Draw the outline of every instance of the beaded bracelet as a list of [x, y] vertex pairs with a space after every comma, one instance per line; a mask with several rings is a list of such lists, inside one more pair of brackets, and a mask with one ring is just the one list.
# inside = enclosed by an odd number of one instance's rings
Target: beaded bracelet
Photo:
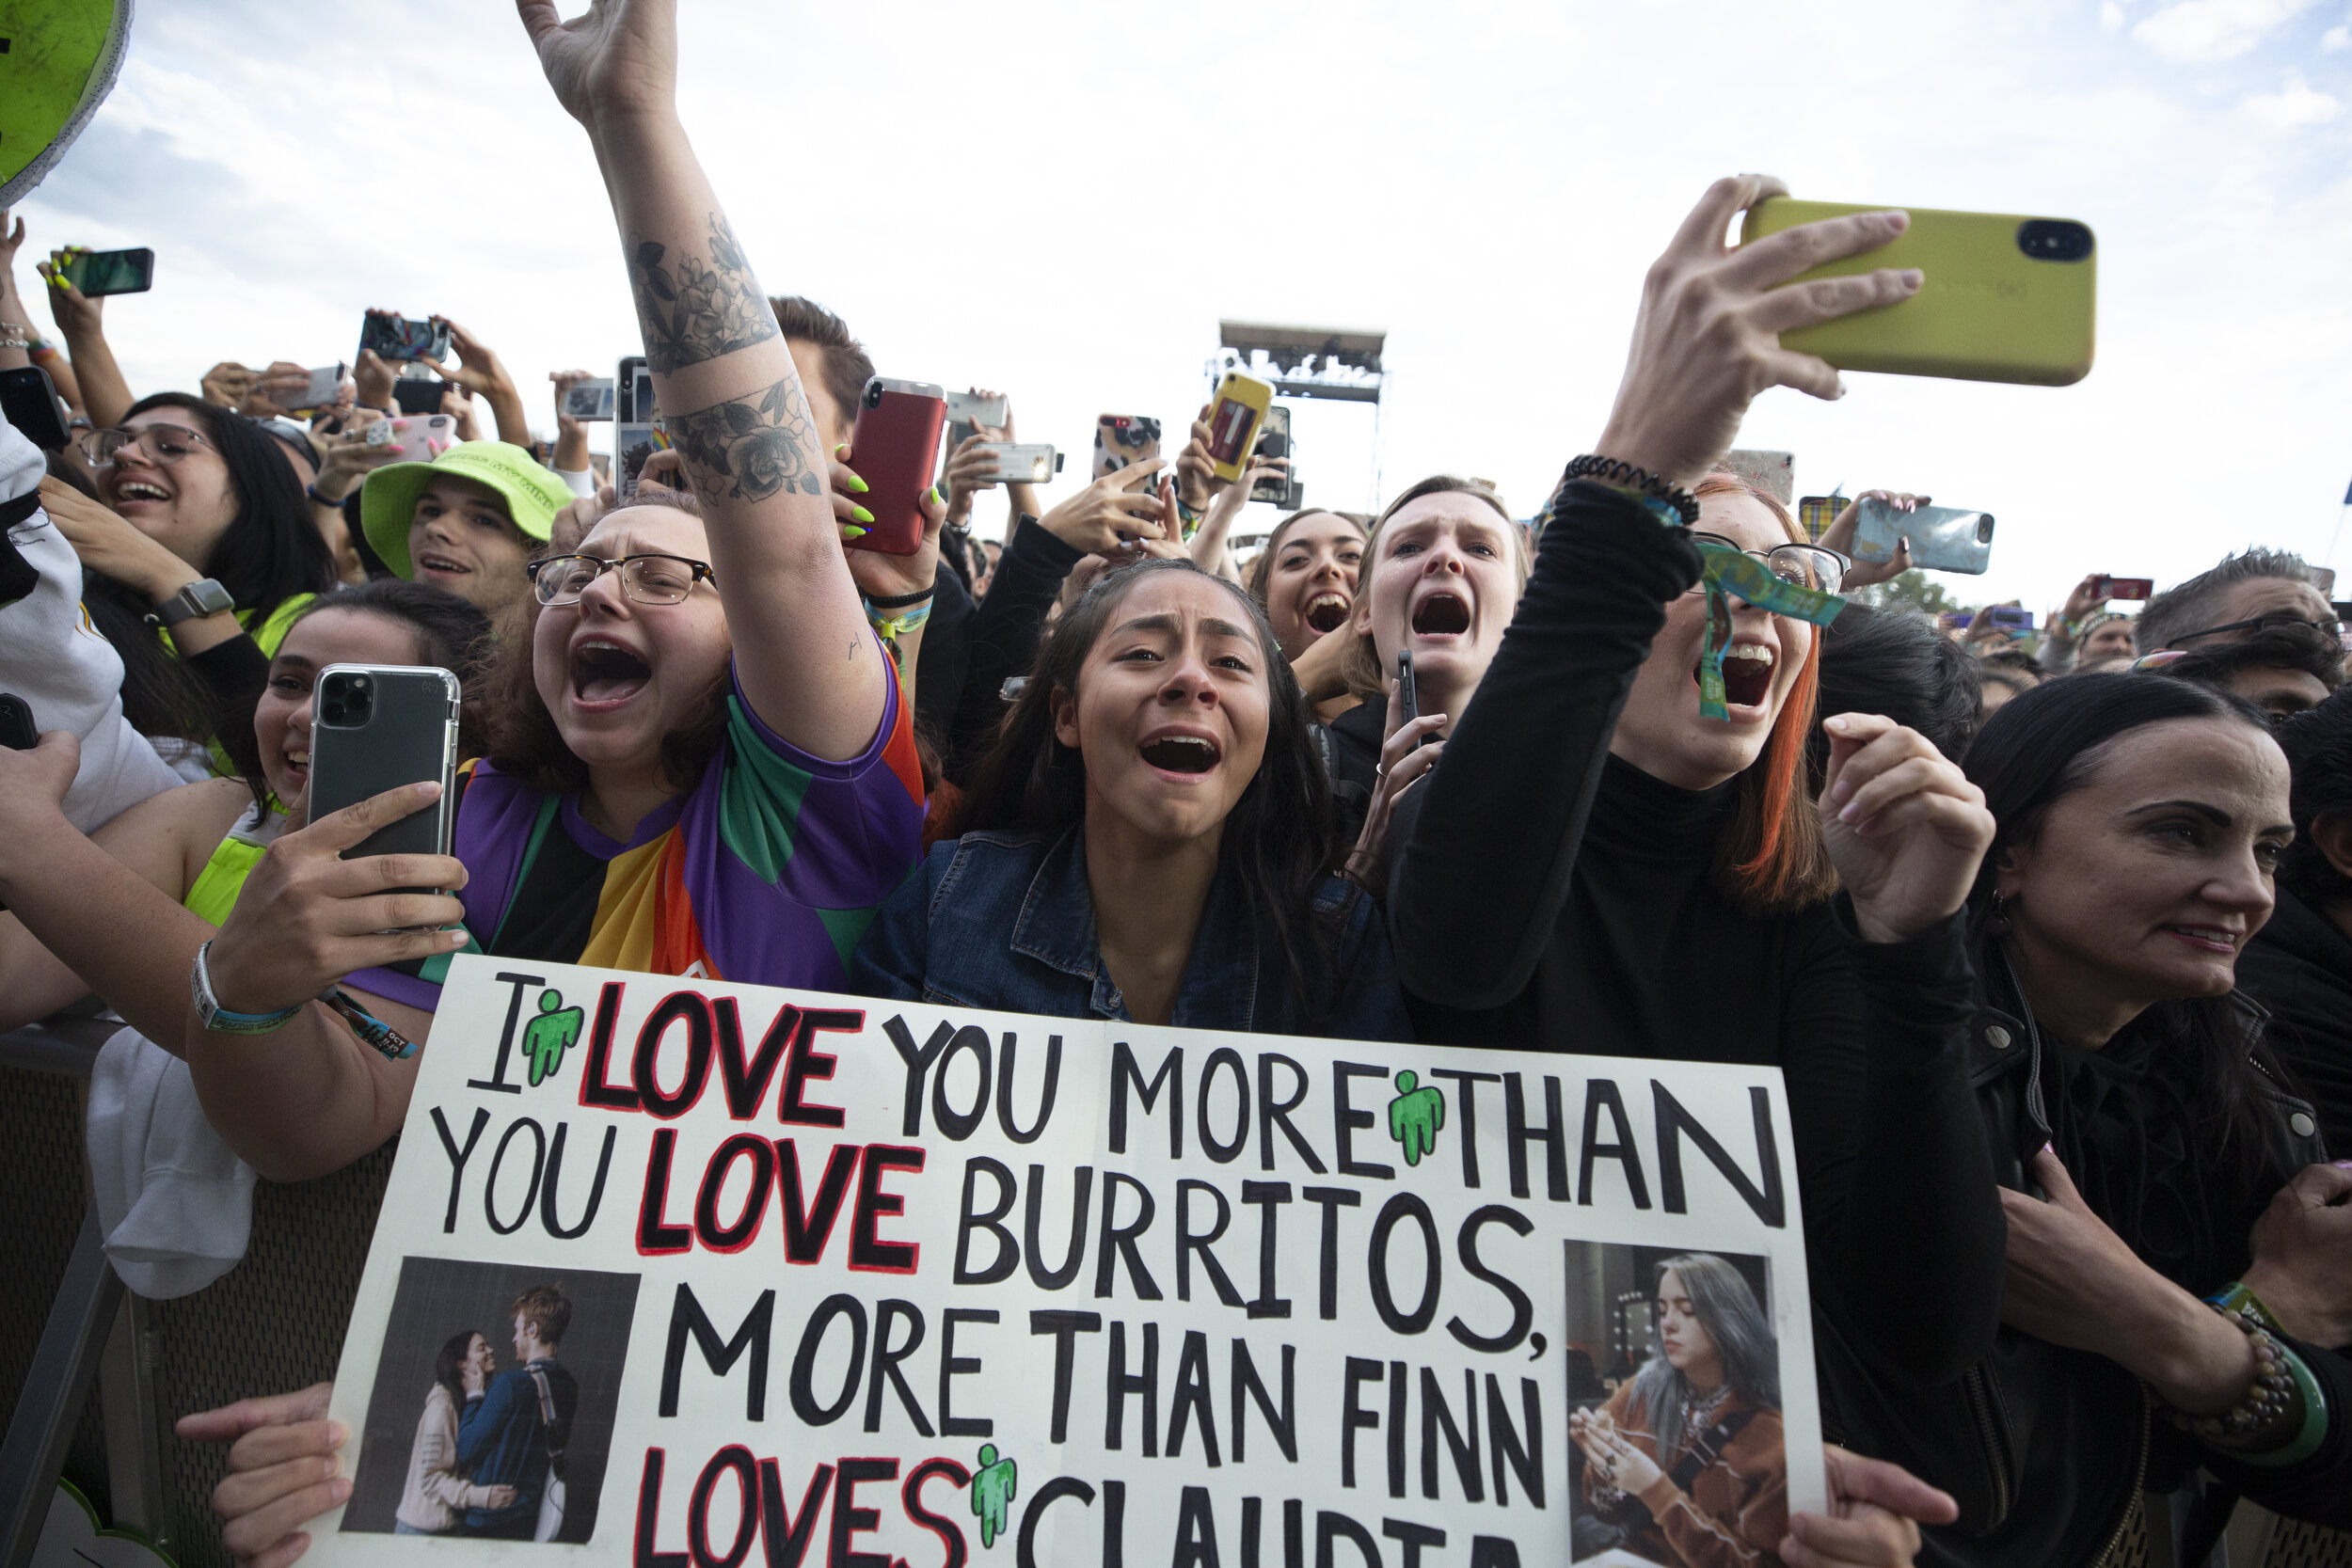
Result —
[[2291, 1364], [2296, 1359], [2263, 1323], [2263, 1315], [2247, 1305], [2210, 1301], [2205, 1304], [2249, 1336], [2256, 1361], [2256, 1373], [2246, 1393], [2232, 1408], [2216, 1415], [2193, 1416], [2167, 1406], [2165, 1416], [2173, 1426], [2203, 1443], [2234, 1448], [2285, 1417], [2301, 1389]]
[[1583, 454], [1570, 461], [1564, 473], [1563, 483], [1590, 478], [1615, 487], [1629, 487], [1659, 501], [1678, 515], [1684, 526], [1695, 526], [1699, 516], [1699, 503], [1692, 494], [1635, 465], [1594, 454]]

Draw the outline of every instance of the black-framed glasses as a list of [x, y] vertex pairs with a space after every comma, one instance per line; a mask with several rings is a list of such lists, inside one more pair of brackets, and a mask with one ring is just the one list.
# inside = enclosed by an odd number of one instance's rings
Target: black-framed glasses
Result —
[[697, 581], [709, 580], [715, 588], [715, 576], [707, 562], [669, 554], [641, 554], [613, 559], [569, 553], [532, 562], [526, 568], [539, 604], [550, 607], [577, 603], [590, 585], [608, 570], [619, 571], [623, 594], [630, 600], [647, 605], [669, 605], [683, 602]]
[[177, 424], [156, 423], [135, 429], [117, 428], [89, 432], [81, 437], [81, 450], [93, 467], [112, 466], [122, 448], [136, 442], [152, 461], [165, 465], [174, 464], [196, 450], [212, 447], [210, 440], [199, 432]]
[[[1720, 535], [1693, 531], [1687, 535], [1695, 543], [1715, 546], [1744, 553], [1763, 562], [1773, 575], [1792, 584], [1827, 593], [1836, 593], [1851, 563], [1842, 553], [1819, 545], [1788, 543], [1767, 551], [1745, 550], [1736, 541]], [[1688, 594], [1700, 594], [1706, 591], [1704, 581], [1684, 592]]]
[[2310, 619], [2287, 610], [2276, 610], [2257, 617], [2182, 634], [2172, 639], [2173, 646], [2195, 639], [2234, 631], [2262, 631], [2295, 626], [2308, 626], [2326, 636], [2341, 640], [2345, 632], [2345, 623], [2339, 619]]

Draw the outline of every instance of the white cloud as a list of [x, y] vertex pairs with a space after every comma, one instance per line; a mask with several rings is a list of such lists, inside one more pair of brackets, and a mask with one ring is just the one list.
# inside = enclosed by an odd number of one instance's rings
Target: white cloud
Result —
[[2105, 0], [2100, 10], [2099, 24], [2103, 32], [2115, 33], [2122, 28], [2125, 19], [2122, 6], [2115, 0]]
[[2179, 62], [2209, 62], [2232, 58], [2252, 49], [2283, 24], [2309, 8], [2312, 0], [2178, 0], [2133, 26], [2132, 36], [2163, 57]]
[[2242, 101], [2241, 109], [2272, 129], [2283, 131], [2325, 123], [2334, 119], [2342, 109], [2339, 100], [2331, 94], [2311, 87], [2299, 72], [2291, 69], [2284, 73], [2279, 91], [2254, 94]]
[[2341, 24], [2324, 33], [2319, 43], [2322, 53], [2334, 53], [2352, 46], [2352, 24]]

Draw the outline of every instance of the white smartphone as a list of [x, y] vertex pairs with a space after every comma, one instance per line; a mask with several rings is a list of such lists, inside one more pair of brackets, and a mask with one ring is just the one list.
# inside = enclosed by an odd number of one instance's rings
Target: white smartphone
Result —
[[575, 420], [588, 421], [612, 421], [615, 412], [615, 382], [611, 379], [595, 379], [575, 384], [565, 390], [563, 413]]
[[1005, 423], [1008, 400], [1004, 397], [983, 398], [975, 393], [947, 391], [944, 394], [949, 423], [1001, 428]]
[[457, 443], [454, 418], [446, 414], [406, 415], [373, 422], [366, 432], [366, 442], [373, 446], [398, 446], [405, 460], [427, 462]]
[[1051, 444], [984, 443], [978, 450], [995, 456], [999, 469], [997, 480], [1001, 483], [1041, 484], [1049, 483], [1061, 467], [1062, 459]]
[[298, 401], [289, 404], [288, 407], [294, 412], [306, 413], [333, 406], [337, 402], [349, 367], [342, 361], [332, 365], [314, 368], [308, 370], [309, 382]]

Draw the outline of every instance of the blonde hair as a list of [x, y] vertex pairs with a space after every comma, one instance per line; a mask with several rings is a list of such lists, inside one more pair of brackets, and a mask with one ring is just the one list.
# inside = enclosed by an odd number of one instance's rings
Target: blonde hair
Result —
[[[1356, 603], [1360, 606], [1371, 590], [1380, 537], [1390, 520], [1405, 506], [1426, 496], [1450, 493], [1470, 495], [1490, 506], [1503, 520], [1510, 537], [1518, 586], [1523, 593], [1532, 571], [1532, 560], [1525, 531], [1519, 528], [1500, 494], [1486, 481], [1439, 473], [1422, 480], [1399, 494], [1383, 509], [1367, 533], [1363, 564], [1359, 579]], [[1363, 700], [1386, 699], [1387, 682], [1373, 634], [1352, 634], [1343, 654], [1342, 669], [1350, 693]]]

